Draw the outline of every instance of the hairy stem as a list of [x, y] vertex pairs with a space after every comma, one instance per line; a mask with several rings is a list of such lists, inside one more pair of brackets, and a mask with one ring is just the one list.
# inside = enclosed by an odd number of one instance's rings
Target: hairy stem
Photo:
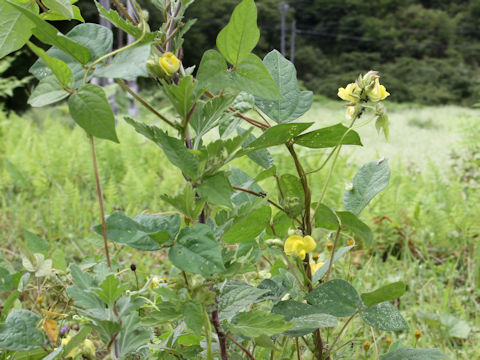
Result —
[[107, 239], [106, 224], [104, 212], [104, 207], [101, 188], [98, 171], [97, 161], [95, 149], [94, 137], [90, 135], [91, 147], [92, 158], [95, 176], [97, 191], [98, 198], [101, 216], [102, 224], [102, 230], [104, 242], [104, 248], [108, 266], [111, 268], [111, 264], [109, 252]]
[[113, 0], [114, 3], [117, 9], [121, 12], [124, 17], [134, 25], [138, 25], [136, 21], [130, 16], [126, 8], [121, 4], [119, 0]]
[[[240, 187], [232, 186], [233, 189], [247, 193], [255, 196], [264, 198], [266, 195], [252, 191], [248, 189], [245, 189]], [[273, 201], [268, 199], [267, 201], [272, 205], [281, 211], [286, 213], [286, 210], [280, 206], [280, 205]], [[302, 225], [302, 224], [298, 219], [294, 219], [300, 224], [298, 225]]]
[[149, 104], [142, 98], [131, 89], [122, 79], [116, 78], [115, 81], [126, 91], [141, 104], [151, 112], [157, 116], [159, 118], [172, 127], [176, 129], [179, 128], [173, 122], [160, 113]]
[[246, 348], [240, 343], [236, 341], [233, 337], [228, 334], [225, 336], [229, 339], [241, 349], [251, 360], [255, 360], [255, 358], [250, 351]]
[[296, 169], [302, 184], [303, 189], [305, 197], [305, 204], [304, 202], [305, 211], [303, 221], [304, 229], [306, 235], [311, 235], [312, 231], [311, 218], [310, 219], [311, 196], [311, 192], [309, 187], [307, 178], [304, 170], [300, 162], [293, 146], [293, 144], [287, 144], [286, 146], [290, 153], [295, 164]]
[[213, 324], [218, 337], [219, 344], [221, 357], [222, 360], [228, 360], [228, 356], [226, 344], [226, 337], [224, 333], [223, 333], [221, 329], [221, 325], [218, 316], [218, 310], [214, 310], [211, 315], [212, 317], [212, 322]]

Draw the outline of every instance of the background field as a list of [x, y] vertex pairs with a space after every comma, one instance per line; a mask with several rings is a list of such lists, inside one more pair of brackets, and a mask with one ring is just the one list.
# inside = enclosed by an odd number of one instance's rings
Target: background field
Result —
[[[385, 282], [403, 279], [408, 284], [408, 293], [401, 298], [400, 308], [414, 329], [423, 331], [418, 347], [439, 347], [453, 359], [478, 359], [480, 355], [479, 341], [480, 315], [480, 247], [478, 242], [480, 213], [479, 170], [480, 151], [477, 145], [480, 115], [478, 110], [453, 106], [433, 107], [404, 104], [388, 104], [391, 123], [390, 142], [377, 134], [373, 122], [359, 129], [366, 148], [352, 154], [346, 149], [332, 181], [333, 185], [325, 201], [334, 208], [342, 208], [341, 196], [345, 183], [350, 182], [361, 164], [384, 157], [388, 158], [392, 173], [389, 187], [376, 198], [362, 214], [362, 219], [374, 229], [375, 251], [364, 251], [361, 244], [343, 264], [356, 288], [374, 289], [380, 274]], [[73, 126], [65, 107], [31, 111], [21, 116], [0, 114], [0, 232], [2, 255], [17, 263], [21, 261], [18, 251], [23, 245], [23, 227], [48, 240], [54, 248], [64, 249], [67, 261], [85, 262], [100, 258], [102, 240], [90, 230], [91, 225], [100, 223], [88, 141], [81, 129]], [[171, 210], [160, 199], [161, 194], [174, 192], [181, 176], [166, 160], [155, 145], [146, 141], [120, 120], [118, 126], [120, 145], [98, 141], [98, 153], [107, 214], [119, 208], [132, 217], [141, 212], [159, 213]], [[143, 253], [118, 246], [114, 258], [125, 263], [134, 262], [139, 264], [139, 273], [144, 277], [162, 274], [162, 254]], [[316, 126], [321, 127], [341, 121], [345, 112], [339, 102], [317, 98], [312, 110], [300, 121], [314, 121]], [[310, 170], [321, 164], [324, 151], [303, 150], [301, 158]], [[414, 344], [413, 333], [378, 334], [378, 346], [384, 349], [386, 337], [401, 338], [407, 343]], [[274, 150], [273, 154], [280, 173], [294, 171], [290, 160]], [[311, 174], [310, 179], [314, 192], [321, 189], [325, 175]], [[347, 334], [356, 339], [353, 346], [361, 346], [369, 333]], [[240, 166], [252, 174], [256, 164], [242, 158]], [[315, 235], [323, 246], [329, 240], [321, 233]], [[272, 187], [267, 181], [262, 186], [267, 194]], [[141, 113], [139, 119], [152, 122], [148, 115]], [[442, 319], [433, 319], [432, 314], [442, 315]]]

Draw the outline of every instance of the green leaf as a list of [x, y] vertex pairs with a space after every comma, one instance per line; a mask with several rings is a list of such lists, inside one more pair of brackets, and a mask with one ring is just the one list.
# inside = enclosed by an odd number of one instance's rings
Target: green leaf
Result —
[[204, 224], [198, 224], [193, 227], [184, 227], [180, 232], [176, 243], [169, 251], [168, 256], [170, 260], [175, 266], [184, 271], [191, 272], [205, 276], [209, 276], [215, 273], [220, 273], [225, 270], [221, 253], [220, 245], [214, 236], [210, 227]]
[[346, 211], [336, 212], [341, 222], [342, 228], [346, 229], [350, 231], [355, 235], [364, 241], [367, 246], [371, 246], [373, 242], [373, 235], [371, 229], [364, 223], [360, 219], [350, 212]]
[[19, 351], [24, 350], [30, 350], [38, 348], [45, 344], [45, 339], [42, 333], [36, 328], [36, 324], [39, 319], [37, 315], [29, 311], [21, 309], [23, 310], [15, 310], [11, 311], [7, 318], [5, 323], [0, 324], [0, 348], [7, 350]]
[[[51, 12], [39, 14], [41, 15], [40, 16], [43, 20], [52, 21], [59, 21], [68, 20], [68, 18], [58, 12], [50, 11]], [[72, 19], [80, 21], [84, 23], [85, 21], [81, 14], [80, 10], [77, 6], [73, 5], [72, 6], [73, 15]]]
[[[17, 290], [16, 290], [12, 292], [2, 304], [3, 308], [1, 313], [0, 314], [0, 321], [2, 321], [2, 323], [9, 313], [11, 308], [15, 305], [15, 303], [21, 294], [21, 292]], [[0, 327], [1, 329], [1, 325], [0, 323]]]
[[369, 162], [361, 167], [353, 179], [353, 186], [351, 190], [346, 190], [343, 199], [346, 209], [356, 215], [360, 213], [371, 200], [377, 194], [388, 186], [390, 175], [390, 171], [387, 160], [382, 160], [377, 162]]
[[203, 54], [197, 73], [197, 80], [199, 83], [199, 87], [206, 88], [211, 91], [215, 92], [231, 86], [231, 78], [227, 70], [227, 64], [221, 54], [215, 50], [208, 50]]
[[0, 292], [4, 292], [12, 290], [14, 286], [13, 279], [11, 275], [8, 270], [2, 267], [0, 267]]
[[23, 229], [24, 238], [26, 241], [28, 249], [33, 253], [40, 253], [46, 256], [48, 252], [50, 247], [50, 244], [46, 241], [35, 234], [25, 229]]
[[[106, 221], [107, 233], [107, 237], [114, 242], [122, 243], [137, 249], [151, 251], [160, 249], [162, 244], [169, 240], [173, 240], [178, 232], [180, 227], [180, 218], [178, 215], [164, 216], [145, 214], [141, 214], [132, 219], [121, 212], [117, 211], [107, 217]], [[102, 227], [100, 223], [99, 225], [94, 226], [94, 230], [101, 235], [102, 233]]]
[[318, 312], [329, 314], [338, 317], [344, 317], [353, 315], [356, 311], [364, 308], [365, 307], [359, 295], [352, 285], [345, 281], [340, 279], [335, 279], [322, 284], [316, 288], [306, 296], [306, 300], [321, 311]]
[[218, 302], [219, 320], [221, 321], [226, 320], [230, 321], [237, 313], [246, 310], [247, 306], [257, 301], [260, 297], [269, 292], [268, 290], [260, 289], [239, 281], [233, 280], [228, 282], [222, 287]]
[[319, 204], [317, 211], [315, 215], [315, 227], [318, 227], [330, 230], [336, 230], [340, 224], [337, 216], [334, 211], [327, 206], [323, 204]]
[[408, 324], [405, 321], [398, 310], [392, 304], [388, 302], [383, 302], [369, 308], [369, 309], [360, 313], [361, 317], [366, 323], [374, 328], [381, 330], [390, 331], [398, 331], [405, 330], [409, 328]]
[[271, 127], [267, 130], [257, 139], [248, 145], [244, 150], [246, 153], [261, 149], [279, 145], [285, 144], [289, 142], [299, 134], [304, 131], [314, 123], [292, 123], [290, 124], [282, 124], [276, 125]]
[[256, 237], [267, 227], [271, 218], [271, 208], [268, 206], [264, 206], [252, 212], [247, 216], [237, 219], [234, 224], [223, 236], [223, 241], [229, 244], [234, 244], [248, 242], [253, 242]]
[[28, 99], [28, 103], [33, 107], [41, 107], [52, 104], [64, 99], [70, 95], [68, 92], [63, 89], [55, 75], [51, 75], [42, 79], [33, 91]]
[[313, 306], [292, 300], [288, 300], [286, 301], [282, 301], [276, 304], [272, 309], [272, 313], [283, 315], [286, 321], [292, 322], [296, 325], [285, 333], [286, 335], [296, 337], [304, 336], [314, 331], [319, 328], [328, 327], [333, 327], [337, 326], [338, 322], [334, 316], [320, 312]]
[[74, 349], [83, 343], [86, 338], [90, 333], [91, 332], [91, 328], [87, 326], [84, 326], [79, 332], [74, 335], [71, 339], [65, 346], [65, 354], [68, 354]]
[[96, 287], [96, 283], [94, 279], [86, 272], [84, 272], [75, 264], [71, 264], [70, 266], [70, 270], [73, 282], [79, 289], [83, 290], [87, 290], [91, 288], [92, 287]]
[[110, 140], [119, 143], [115, 128], [115, 118], [103, 88], [99, 86], [91, 84], [87, 84], [78, 89], [78, 92], [70, 96], [68, 103], [70, 113], [75, 122], [81, 127], [90, 135], [98, 138]]
[[192, 179], [196, 179], [198, 168], [198, 161], [196, 157], [187, 149], [182, 141], [176, 138], [169, 136], [163, 131], [160, 130], [155, 133], [155, 138], [157, 142], [162, 149], [169, 161], [175, 166], [179, 168]]
[[149, 313], [148, 317], [145, 317], [142, 321], [143, 326], [156, 326], [163, 323], [170, 321], [176, 320], [181, 317], [181, 313], [177, 310], [177, 306], [170, 302], [166, 301], [161, 301], [156, 304], [156, 307], [159, 309]]
[[225, 172], [219, 172], [202, 180], [202, 183], [198, 186], [197, 191], [200, 197], [206, 200], [208, 203], [225, 206], [225, 207], [232, 208], [231, 195], [233, 194], [233, 190], [231, 185]]
[[242, 312], [233, 317], [228, 327], [232, 333], [242, 335], [249, 338], [256, 338], [263, 335], [273, 335], [281, 333], [289, 329], [295, 325], [285, 322], [282, 315], [273, 314], [265, 311], [258, 310], [254, 310], [249, 312]]
[[181, 309], [183, 313], [185, 322], [188, 328], [192, 330], [197, 336], [202, 336], [203, 322], [203, 313], [204, 311], [202, 305], [194, 302], [190, 302], [182, 305]]
[[273, 101], [265, 100], [261, 96], [255, 99], [257, 106], [268, 116], [277, 123], [286, 123], [295, 120], [306, 112], [311, 106], [313, 99], [313, 95], [311, 91], [300, 91], [298, 85], [295, 67], [292, 63], [282, 56], [277, 50], [273, 50], [265, 56], [263, 62], [277, 85], [284, 99]]
[[230, 63], [236, 67], [242, 60], [246, 58], [255, 47], [258, 42], [260, 36], [260, 32], [257, 25], [257, 12], [255, 4], [253, 0], [244, 0], [235, 7], [229, 22], [219, 33], [216, 40], [217, 47], [222, 54]]
[[280, 90], [260, 58], [253, 54], [248, 54], [246, 58], [242, 60], [231, 74], [233, 83], [240, 91], [244, 91], [252, 95], [270, 100], [283, 100]]
[[[92, 61], [110, 52], [112, 48], [113, 40], [113, 34], [108, 28], [95, 24], [90, 23], [86, 24], [80, 24], [76, 26], [64, 36], [87, 48], [90, 52]], [[80, 87], [83, 83], [83, 79], [85, 72], [85, 68], [73, 58], [57, 47], [52, 47], [46, 52], [50, 56], [62, 60], [70, 67], [75, 81], [75, 87]], [[39, 58], [29, 70], [37, 79], [41, 80], [52, 73], [49, 67]], [[96, 69], [101, 68], [104, 64], [97, 64]], [[93, 72], [90, 72], [89, 79], [93, 76]]]
[[438, 360], [449, 359], [437, 349], [414, 349], [403, 347], [402, 348], [391, 351], [387, 354], [380, 357], [381, 360]]
[[278, 180], [279, 186], [279, 198], [280, 204], [285, 210], [285, 211], [290, 218], [294, 218], [301, 214], [304, 208], [305, 204], [305, 196], [302, 184], [299, 178], [291, 174], [286, 174], [281, 176]]
[[204, 206], [205, 201], [200, 199], [201, 200], [196, 201], [195, 198], [196, 197], [195, 192], [192, 187], [191, 183], [187, 183], [183, 191], [175, 196], [169, 197], [171, 196], [163, 195], [161, 196], [163, 200], [167, 202], [186, 216], [192, 220], [196, 220], [199, 216]]
[[357, 145], [362, 146], [362, 144], [358, 133], [353, 130], [348, 131], [348, 129], [340, 123], [335, 125], [317, 130], [301, 135], [295, 139], [295, 144], [310, 148], [325, 148], [337, 146], [340, 142], [344, 145]]
[[109, 305], [109, 308], [113, 307], [115, 302], [123, 293], [128, 287], [128, 285], [124, 285], [120, 286], [120, 280], [112, 274], [107, 277], [100, 285], [100, 289], [96, 289], [95, 291], [98, 297], [107, 304]]
[[388, 117], [388, 115], [384, 114], [379, 116], [378, 116], [376, 120], [375, 125], [376, 128], [378, 133], [380, 134], [381, 131], [383, 131], [385, 138], [388, 142], [389, 134], [389, 127], [390, 123]]
[[64, 346], [66, 345], [62, 344], [52, 352], [45, 357], [42, 357], [42, 360], [52, 360], [56, 359], [61, 355], [63, 354]]
[[[142, 29], [132, 24], [121, 17], [116, 10], [111, 9], [107, 11], [104, 7], [102, 7], [98, 1], [95, 1], [95, 4], [101, 17], [105, 18], [109, 21], [116, 27], [131, 35], [137, 39], [141, 37], [142, 33]], [[148, 31], [143, 38], [142, 42], [150, 42], [156, 37], [156, 32], [152, 33]]]
[[65, 254], [60, 248], [56, 248], [53, 252], [51, 256], [54, 268], [59, 270], [66, 271], [67, 269], [67, 264], [65, 258]]
[[[274, 161], [272, 156], [267, 149], [261, 149], [248, 153], [247, 156], [253, 161], [262, 167], [268, 169], [272, 167]], [[256, 136], [249, 134], [247, 138], [242, 145], [244, 147], [248, 147], [248, 145], [256, 140]], [[237, 128], [238, 133], [242, 134], [245, 130], [241, 128]]]
[[62, 15], [68, 20], [72, 19], [74, 15], [73, 10], [72, 4], [71, 4], [70, 0], [43, 0], [44, 5], [49, 9]]
[[164, 82], [162, 88], [176, 110], [182, 120], [185, 120], [195, 103], [198, 97], [199, 96], [195, 93], [196, 85], [193, 80], [193, 76], [185, 76], [176, 84], [168, 84]]
[[406, 284], [400, 281], [398, 282], [391, 283], [380, 288], [372, 292], [366, 293], [362, 293], [361, 297], [363, 301], [368, 307], [384, 302], [394, 300], [401, 297], [405, 293], [406, 289]]
[[225, 112], [231, 104], [234, 96], [224, 94], [222, 95], [211, 99], [204, 104], [197, 102], [197, 107], [190, 120], [189, 124], [194, 128], [196, 135], [193, 148], [198, 149], [202, 137], [218, 125], [218, 121], [225, 113]]
[[24, 15], [27, 17], [30, 22], [34, 23], [35, 27], [32, 32], [38, 39], [44, 43], [52, 45], [57, 47], [68, 54], [82, 64], [86, 64], [90, 59], [90, 51], [85, 47], [66, 37], [62, 34], [58, 32], [56, 28], [40, 18], [37, 14], [26, 9], [9, 0], [7, 0], [10, 5], [14, 7]]
[[[330, 258], [329, 258], [324, 265], [317, 270], [314, 274], [312, 280], [313, 283], [320, 281], [326, 274], [328, 270], [330, 262]], [[349, 246], [338, 248], [334, 255], [333, 262], [333, 264], [339, 259], [351, 250], [354, 246], [355, 245], [351, 245]]]
[[[32, 34], [32, 30], [35, 26], [23, 13], [18, 11], [16, 8], [5, 1], [0, 1], [0, 58], [2, 58], [6, 55], [21, 48], [30, 38]], [[32, 1], [27, 1], [18, 5], [24, 7], [37, 14], [39, 10], [38, 5]]]
[[[117, 54], [110, 63], [94, 72], [94, 77], [113, 78], [119, 78], [129, 80], [139, 77], [149, 77], [146, 66], [146, 63], [150, 55], [150, 44], [146, 44], [144, 45], [139, 45], [128, 49]], [[131, 62], [133, 58], [135, 61]]]

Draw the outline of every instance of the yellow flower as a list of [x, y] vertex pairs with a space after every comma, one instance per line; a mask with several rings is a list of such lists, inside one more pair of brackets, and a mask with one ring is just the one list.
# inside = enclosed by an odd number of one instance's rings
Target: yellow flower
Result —
[[160, 57], [159, 62], [160, 66], [165, 73], [169, 76], [173, 75], [173, 74], [179, 70], [180, 66], [180, 61], [174, 54], [170, 52], [166, 52]]
[[294, 235], [287, 238], [284, 246], [284, 250], [287, 255], [293, 254], [301, 258], [301, 259], [305, 259], [306, 253], [313, 251], [316, 247], [316, 244], [314, 240], [311, 236], [307, 236], [303, 237], [298, 235]]
[[372, 87], [371, 88], [367, 88], [367, 94], [370, 101], [375, 102], [382, 100], [383, 100], [388, 96], [390, 95], [386, 90], [385, 86], [381, 85], [380, 86], [379, 80], [377, 77]]
[[338, 89], [338, 93], [337, 95], [342, 99], [348, 101], [355, 101], [359, 100], [359, 97], [357, 93], [357, 88], [358, 88], [356, 83], [351, 83], [346, 86], [346, 88], [340, 88]]
[[323, 262], [319, 262], [317, 263], [310, 263], [310, 266], [312, 275], [315, 274], [316, 271], [321, 268], [324, 264]]
[[83, 349], [82, 354], [85, 355], [93, 357], [95, 356], [95, 347], [92, 341], [88, 339], [85, 339], [83, 343]]
[[162, 280], [159, 276], [153, 276], [151, 281], [148, 287], [148, 289], [152, 290], [158, 287]]

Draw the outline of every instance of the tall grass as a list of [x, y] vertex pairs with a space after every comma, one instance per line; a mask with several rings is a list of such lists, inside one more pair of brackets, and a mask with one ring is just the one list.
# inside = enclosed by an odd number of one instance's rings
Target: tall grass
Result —
[[[469, 144], [463, 144], [465, 129], [471, 129], [480, 119], [477, 111], [456, 107], [419, 107], [399, 105], [391, 108], [391, 140], [387, 143], [377, 134], [372, 124], [359, 129], [366, 147], [356, 152], [346, 148], [334, 172], [325, 201], [331, 207], [341, 209], [345, 183], [350, 182], [361, 165], [384, 156], [388, 158], [392, 173], [389, 187], [375, 198], [360, 216], [374, 231], [377, 253], [355, 251], [339, 271], [347, 271], [357, 287], [369, 291], [384, 282], [404, 279], [410, 289], [401, 301], [401, 308], [414, 327], [423, 331], [418, 347], [440, 347], [453, 359], [479, 359], [478, 333], [473, 332], [467, 340], [456, 340], [448, 336], [446, 328], [432, 326], [414, 315], [417, 311], [452, 314], [466, 321], [471, 326], [480, 327], [480, 307], [478, 303], [480, 280], [480, 251], [478, 243], [480, 208], [479, 187], [465, 180], [462, 158], [451, 161], [450, 151], [471, 154], [472, 132], [468, 132]], [[88, 256], [101, 256], [101, 239], [92, 233], [91, 226], [100, 222], [88, 139], [82, 130], [72, 124], [65, 107], [32, 111], [22, 116], [0, 116], [0, 251], [16, 252], [23, 236], [22, 227], [38, 234], [56, 246], [66, 249], [67, 260], [81, 260]], [[99, 169], [104, 192], [106, 214], [119, 208], [131, 216], [144, 211], [155, 213], [170, 210], [159, 196], [164, 193], [173, 194], [181, 182], [181, 174], [170, 165], [159, 149], [119, 120], [118, 129], [121, 145], [98, 140]], [[326, 126], [342, 120], [344, 111], [337, 102], [320, 101], [302, 121], [315, 121], [314, 127]], [[301, 158], [307, 169], [316, 169], [325, 155], [325, 151], [301, 150]], [[292, 160], [282, 154], [282, 148], [272, 150], [279, 173], [294, 172]], [[139, 253], [120, 247], [123, 258], [151, 264], [156, 261], [152, 256], [139, 258]], [[254, 176], [260, 168], [249, 160], [241, 158], [232, 163]], [[325, 173], [309, 175], [313, 193], [318, 195], [325, 181]], [[371, 335], [361, 330], [351, 330], [359, 333], [348, 334], [359, 340], [353, 346], [358, 346]], [[274, 185], [267, 180], [260, 184], [268, 194], [274, 195]], [[396, 334], [406, 343], [413, 343], [412, 333]], [[384, 350], [386, 334], [377, 334], [379, 347]], [[152, 121], [142, 113], [139, 118]], [[320, 238], [322, 244], [328, 239]]]

